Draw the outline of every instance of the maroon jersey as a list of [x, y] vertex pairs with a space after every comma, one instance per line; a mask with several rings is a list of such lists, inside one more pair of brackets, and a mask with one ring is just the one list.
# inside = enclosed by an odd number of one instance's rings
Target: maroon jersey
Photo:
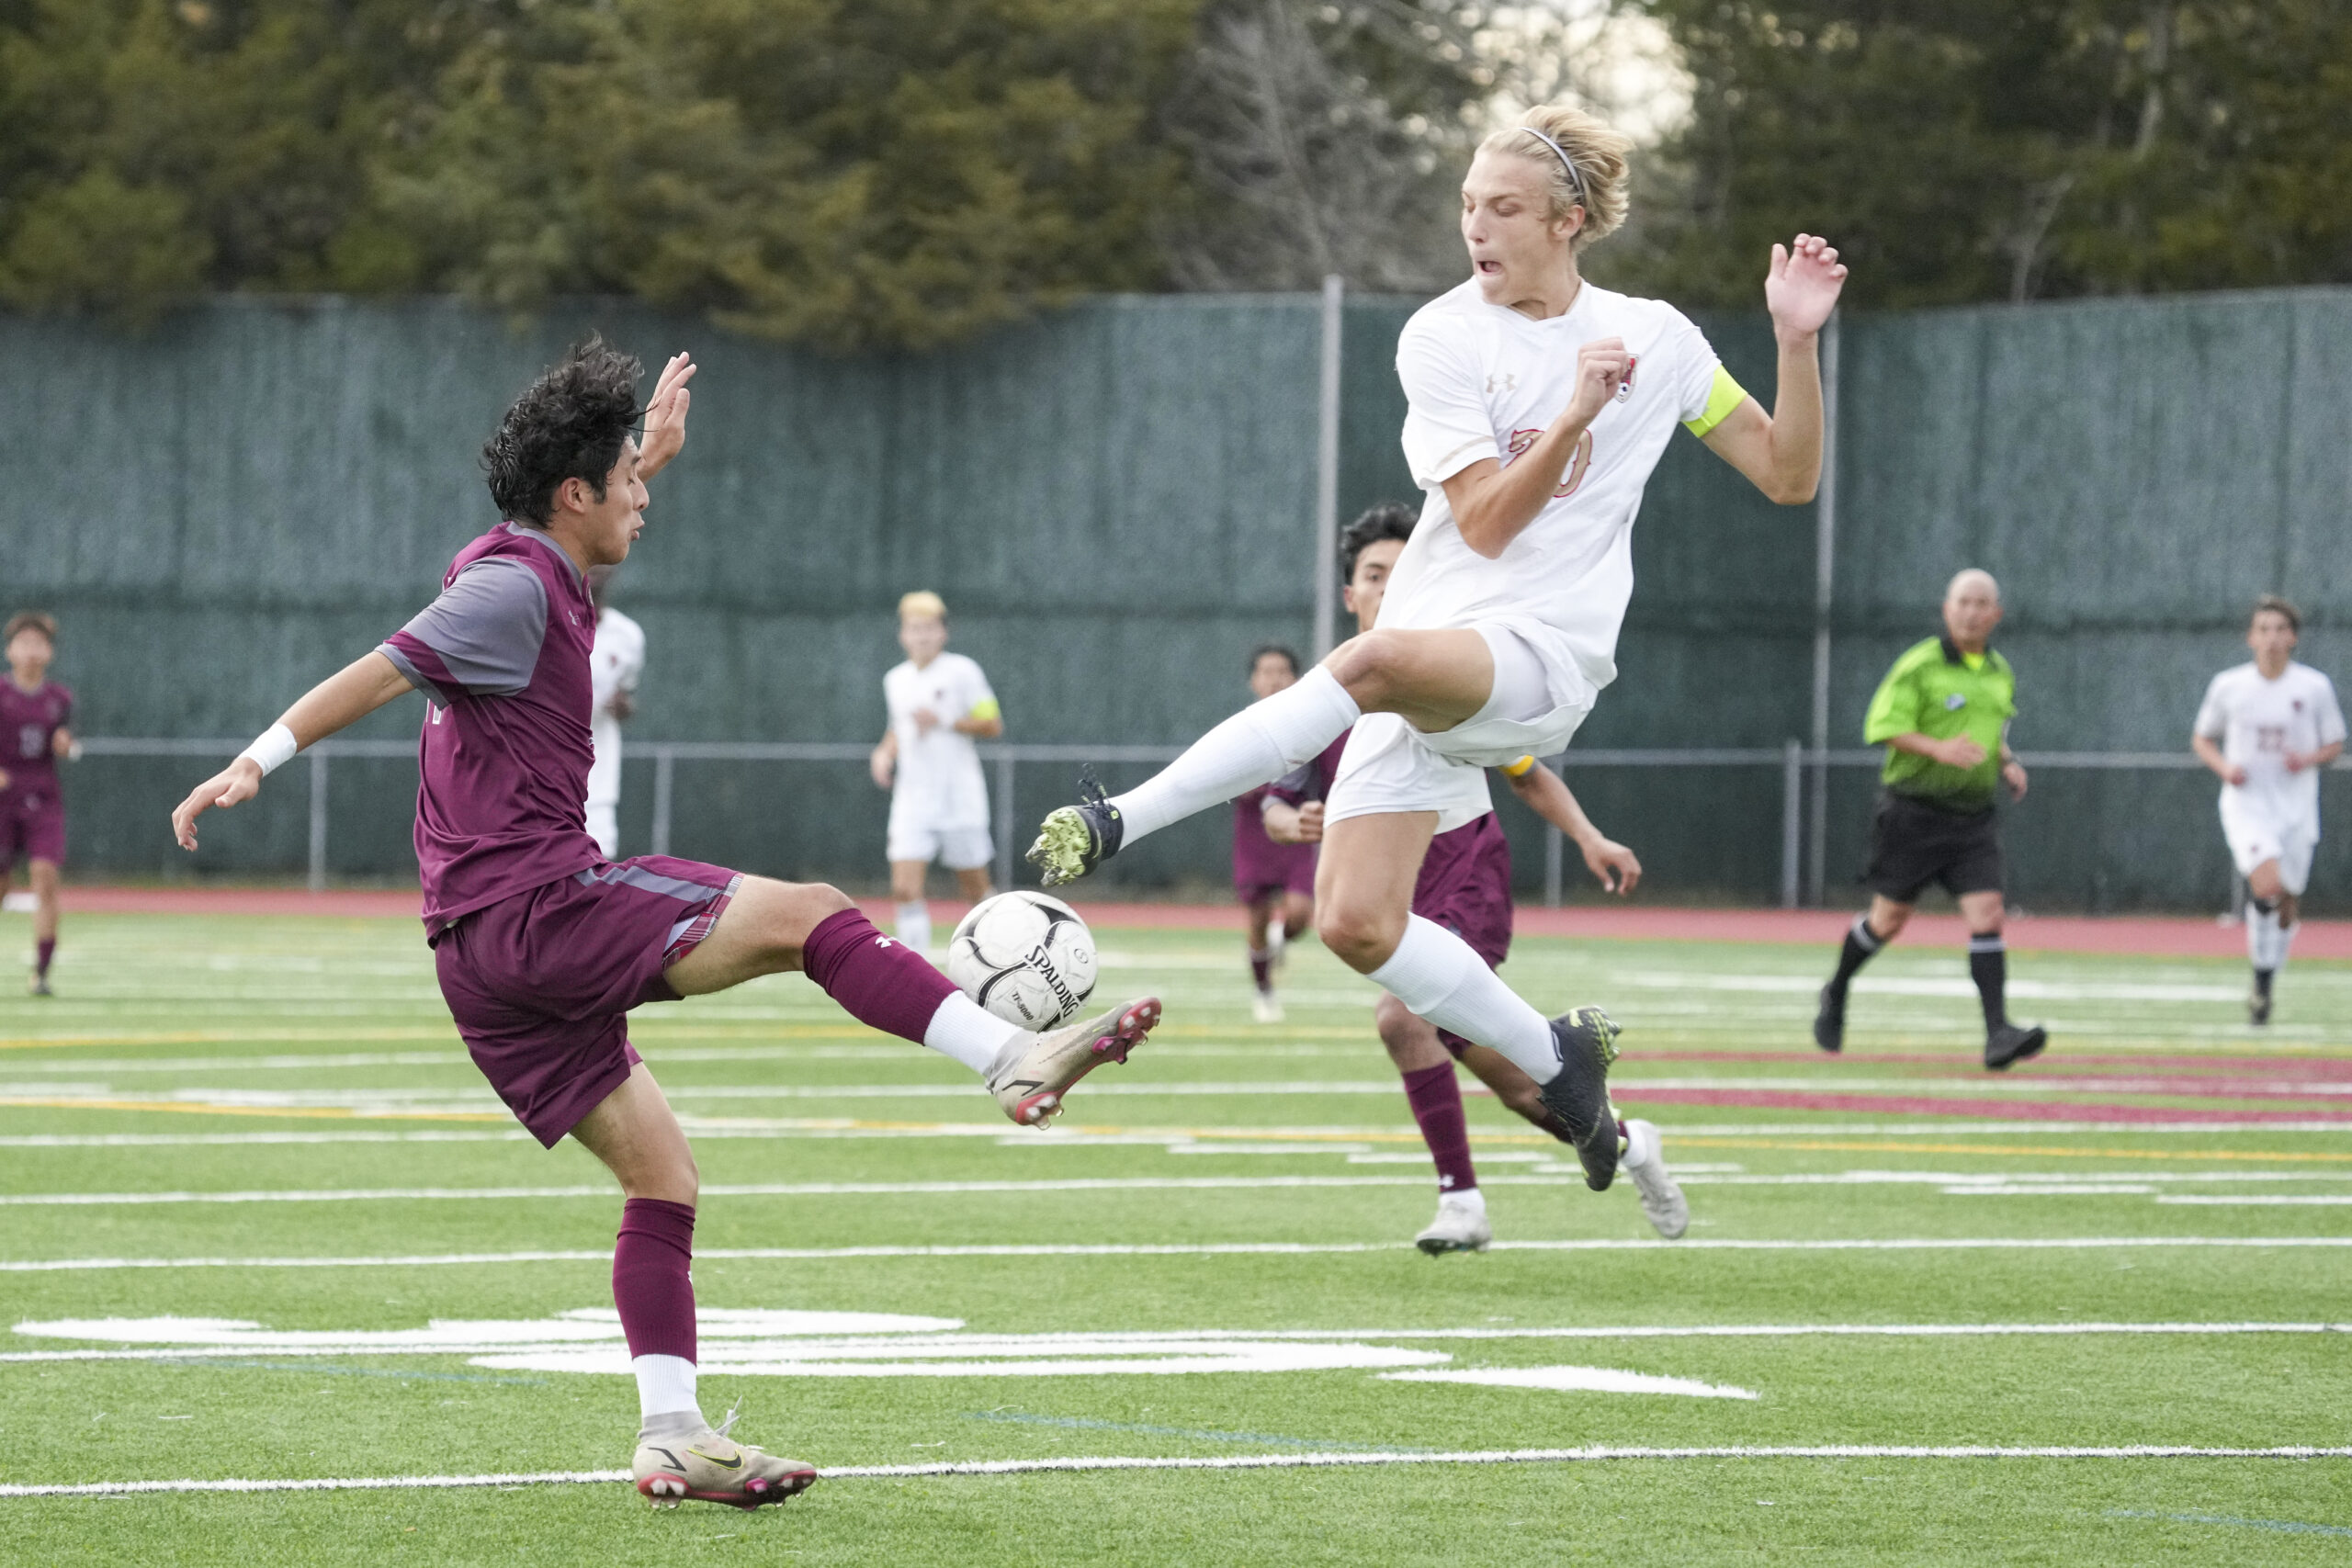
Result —
[[593, 761], [591, 654], [596, 616], [581, 570], [544, 531], [505, 521], [459, 551], [445, 577], [442, 594], [379, 649], [429, 701], [419, 748], [420, 785], [414, 834], [427, 931], [433, 940], [462, 915], [597, 864], [603, 858], [583, 827], [587, 773]]
[[70, 690], [53, 682], [46, 682], [33, 693], [24, 692], [12, 678], [0, 677], [0, 769], [6, 776], [5, 794], [53, 798], [57, 793], [57, 772], [54, 741], [56, 731], [71, 724], [73, 699]]
[[[1508, 842], [1495, 814], [1491, 810], [1472, 822], [1432, 838], [1418, 877], [1410, 910], [1448, 928], [1469, 942], [1490, 965], [1499, 965], [1508, 953], [1512, 931], [1511, 864]], [[1295, 806], [1329, 797], [1349, 735], [1344, 733], [1315, 759], [1268, 787], [1272, 797]]]
[[1234, 886], [1244, 902], [1257, 903], [1276, 897], [1285, 891], [1312, 894], [1317, 853], [1315, 845], [1279, 843], [1269, 838], [1264, 826], [1262, 805], [1272, 786], [1259, 786], [1236, 799], [1232, 852]]

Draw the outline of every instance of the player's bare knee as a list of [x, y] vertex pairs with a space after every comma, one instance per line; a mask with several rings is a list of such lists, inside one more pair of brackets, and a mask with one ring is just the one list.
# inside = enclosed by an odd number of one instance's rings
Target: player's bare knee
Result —
[[1334, 900], [1317, 913], [1317, 933], [1323, 945], [1336, 956], [1360, 973], [1367, 973], [1384, 964], [1392, 955], [1404, 933], [1404, 920], [1374, 910], [1351, 908]]
[[1394, 1058], [1410, 1052], [1418, 1036], [1419, 1021], [1402, 1002], [1393, 996], [1384, 993], [1375, 1005], [1374, 1017], [1375, 1027], [1384, 1045]]
[[1325, 660], [1325, 667], [1360, 705], [1368, 709], [1389, 694], [1402, 656], [1403, 641], [1392, 632], [1385, 633], [1377, 629], [1359, 635], [1340, 645]]

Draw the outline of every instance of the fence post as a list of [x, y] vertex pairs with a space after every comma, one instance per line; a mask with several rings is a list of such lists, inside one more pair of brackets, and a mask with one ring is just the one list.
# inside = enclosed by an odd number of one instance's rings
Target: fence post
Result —
[[653, 749], [655, 767], [653, 815], [650, 836], [650, 853], [666, 856], [670, 852], [674, 765], [674, 753], [668, 745], [658, 745]]
[[1806, 901], [1817, 905], [1825, 900], [1833, 608], [1837, 524], [1838, 432], [1839, 414], [1840, 334], [1838, 320], [1834, 311], [1821, 334], [1820, 355], [1825, 412], [1821, 472], [1816, 498], [1815, 601], [1811, 725], [1812, 745], [1816, 753], [1811, 815], [1811, 853], [1807, 870]]
[[307, 886], [311, 892], [323, 892], [327, 886], [328, 817], [328, 779], [329, 759], [322, 744], [311, 748], [311, 758], [308, 859]]
[[1804, 744], [1796, 739], [1787, 739], [1783, 750], [1781, 847], [1780, 899], [1782, 908], [1795, 908], [1799, 902], [1804, 788]]
[[1337, 548], [1344, 281], [1336, 272], [1324, 277], [1321, 305], [1314, 570], [1315, 600], [1314, 656], [1318, 661], [1335, 644], [1338, 609]]
[[997, 832], [997, 891], [1008, 890], [1013, 886], [1016, 826], [1014, 788], [1016, 759], [1008, 747], [996, 757]]
[[1547, 824], [1545, 835], [1544, 873], [1544, 903], [1547, 908], [1557, 908], [1562, 905], [1564, 893], [1564, 835], [1558, 826]]

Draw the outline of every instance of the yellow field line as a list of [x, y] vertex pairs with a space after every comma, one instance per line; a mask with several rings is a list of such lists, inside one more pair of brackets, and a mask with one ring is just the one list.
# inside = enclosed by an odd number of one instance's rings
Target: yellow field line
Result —
[[346, 1107], [258, 1107], [171, 1101], [162, 1102], [92, 1098], [0, 1096], [0, 1108], [41, 1108], [162, 1112], [187, 1114], [318, 1119], [403, 1119], [472, 1122], [504, 1122], [510, 1119], [504, 1112], [436, 1112], [408, 1111], [364, 1111]]

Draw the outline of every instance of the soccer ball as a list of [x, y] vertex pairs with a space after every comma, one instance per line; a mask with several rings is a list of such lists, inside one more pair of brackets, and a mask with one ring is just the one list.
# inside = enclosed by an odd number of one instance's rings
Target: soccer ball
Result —
[[1040, 892], [1022, 890], [997, 895], [980, 902], [959, 922], [950, 940], [945, 968], [948, 977], [983, 1008], [1001, 1019], [1035, 1032], [1053, 1028], [1075, 1016], [1091, 996], [1097, 978], [1097, 960], [1091, 931], [1070, 907]]

